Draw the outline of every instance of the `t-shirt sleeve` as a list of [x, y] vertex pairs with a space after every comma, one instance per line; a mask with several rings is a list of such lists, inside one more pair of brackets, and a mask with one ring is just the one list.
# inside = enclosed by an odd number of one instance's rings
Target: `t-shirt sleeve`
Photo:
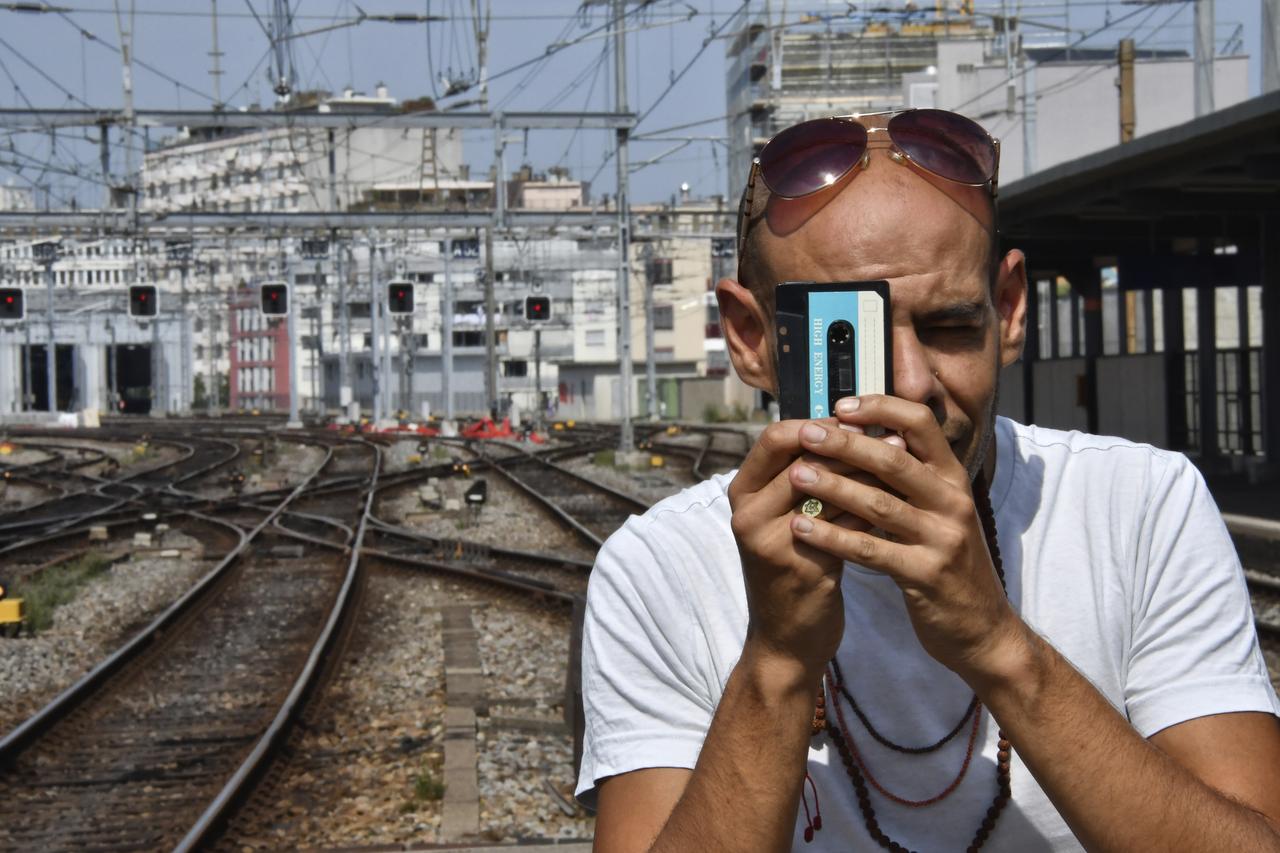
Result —
[[1146, 737], [1179, 722], [1219, 713], [1253, 711], [1280, 714], [1280, 701], [1271, 685], [1257, 639], [1248, 591], [1238, 557], [1220, 514], [1198, 470], [1181, 454], [1168, 454], [1164, 473], [1157, 471], [1156, 484], [1137, 534], [1133, 620], [1126, 686], [1126, 707], [1132, 724]]
[[693, 618], [683, 582], [667, 557], [644, 541], [643, 519], [633, 519], [611, 536], [599, 553], [589, 581], [583, 633], [582, 680], [585, 724], [582, 760], [575, 796], [587, 807], [596, 808], [596, 781], [617, 774], [646, 767], [694, 767], [715, 709], [699, 673]]

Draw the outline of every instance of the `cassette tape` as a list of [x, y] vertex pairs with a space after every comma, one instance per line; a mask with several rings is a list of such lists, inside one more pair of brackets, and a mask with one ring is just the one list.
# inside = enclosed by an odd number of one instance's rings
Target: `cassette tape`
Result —
[[776, 334], [780, 411], [782, 419], [830, 417], [836, 400], [852, 395], [892, 393], [892, 356], [889, 287], [887, 281], [856, 281], [852, 282], [783, 282], [776, 286]]

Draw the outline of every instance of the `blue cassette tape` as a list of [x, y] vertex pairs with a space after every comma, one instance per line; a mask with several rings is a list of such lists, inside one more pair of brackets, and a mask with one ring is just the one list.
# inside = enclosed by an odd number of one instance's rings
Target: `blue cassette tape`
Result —
[[888, 283], [884, 281], [853, 282], [784, 282], [776, 286], [776, 334], [780, 409], [782, 419], [830, 417], [835, 401], [851, 395], [892, 393], [891, 326]]

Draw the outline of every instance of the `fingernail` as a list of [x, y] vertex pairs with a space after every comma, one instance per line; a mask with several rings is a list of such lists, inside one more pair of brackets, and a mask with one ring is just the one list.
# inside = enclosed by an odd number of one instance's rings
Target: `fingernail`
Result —
[[812, 520], [805, 516], [800, 515], [795, 517], [793, 524], [794, 529], [801, 533], [807, 533], [811, 532], [814, 526]]
[[814, 423], [810, 423], [801, 428], [801, 437], [806, 441], [813, 443], [819, 443], [825, 439], [828, 431]]
[[884, 438], [884, 442], [891, 445], [902, 448], [906, 448], [906, 442], [900, 435], [894, 434], [890, 434]]
[[855, 397], [848, 397], [840, 400], [836, 403], [835, 408], [838, 413], [844, 414], [848, 414], [857, 410], [860, 404], [859, 398]]
[[796, 466], [795, 475], [795, 479], [802, 484], [810, 484], [816, 482], [818, 478], [818, 474], [816, 470], [810, 466], [801, 464]]
[[843, 430], [857, 434], [865, 434], [864, 429], [858, 425], [842, 423], [838, 423], [838, 427]]

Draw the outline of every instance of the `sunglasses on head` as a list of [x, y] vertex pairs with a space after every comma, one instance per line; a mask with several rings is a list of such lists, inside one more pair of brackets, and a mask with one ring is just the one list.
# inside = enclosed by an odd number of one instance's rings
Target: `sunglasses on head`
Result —
[[[908, 162], [942, 179], [969, 186], [989, 185], [992, 196], [996, 195], [999, 143], [977, 123], [957, 113], [935, 109], [910, 109], [809, 120], [785, 129], [770, 139], [754, 159], [740, 208], [738, 248], [741, 257], [753, 203], [755, 178], [759, 177], [772, 194], [788, 199], [803, 198], [834, 185], [860, 164], [864, 169], [869, 161], [869, 144], [873, 133], [887, 134], [891, 159], [904, 164]], [[860, 118], [881, 115], [891, 115], [884, 127], [866, 127]]]

